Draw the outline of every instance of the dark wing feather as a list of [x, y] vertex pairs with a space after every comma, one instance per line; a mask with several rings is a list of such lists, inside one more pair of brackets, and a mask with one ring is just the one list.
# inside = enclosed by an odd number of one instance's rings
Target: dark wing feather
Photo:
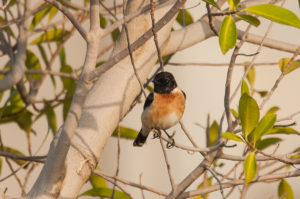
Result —
[[182, 89], [181, 92], [183, 93], [185, 100], [186, 98], [186, 94]]
[[144, 110], [151, 105], [152, 101], [153, 103], [154, 95], [152, 91], [147, 97], [145, 103], [144, 104], [144, 108], [143, 106]]

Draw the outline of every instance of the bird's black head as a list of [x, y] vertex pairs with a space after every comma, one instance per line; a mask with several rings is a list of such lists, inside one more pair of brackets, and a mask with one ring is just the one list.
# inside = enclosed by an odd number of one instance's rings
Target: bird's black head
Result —
[[167, 72], [160, 72], [155, 76], [153, 81], [154, 85], [154, 92], [159, 93], [168, 93], [173, 92], [171, 91], [177, 87], [177, 84], [174, 77], [171, 73]]

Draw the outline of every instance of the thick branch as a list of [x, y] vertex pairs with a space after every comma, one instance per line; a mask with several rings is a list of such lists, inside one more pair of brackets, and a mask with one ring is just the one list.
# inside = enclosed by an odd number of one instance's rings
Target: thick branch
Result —
[[35, 197], [42, 198], [53, 198], [53, 196], [58, 194], [62, 188], [65, 174], [65, 159], [68, 152], [71, 144], [71, 140], [78, 125], [78, 121], [81, 116], [83, 105], [88, 92], [91, 86], [91, 82], [84, 81], [84, 76], [93, 69], [96, 65], [97, 55], [99, 43], [101, 36], [101, 30], [99, 24], [99, 6], [98, 0], [93, 0], [90, 4], [90, 21], [91, 21], [89, 34], [88, 32], [87, 37], [87, 49], [85, 61], [82, 73], [78, 81], [77, 86], [72, 102], [71, 106], [64, 124], [62, 130], [62, 132], [56, 145], [50, 149], [46, 162], [40, 175], [35, 184], [31, 190], [28, 195], [29, 198]]
[[[129, 55], [128, 49], [126, 48], [110, 59], [100, 67], [99, 67], [94, 70], [87, 76], [87, 80], [91, 81], [100, 76], [100, 75], [108, 70], [114, 65], [124, 58]], [[171, 20], [177, 13], [178, 9], [184, 4], [186, 0], [178, 0], [170, 10], [166, 13], [164, 17], [159, 20], [155, 25], [154, 27], [154, 31], [158, 32], [161, 28], [165, 26], [165, 24]], [[139, 39], [132, 43], [131, 48], [133, 52], [137, 50], [140, 47], [153, 36], [152, 29], [150, 29], [142, 35]]]
[[30, 6], [30, 0], [26, 0], [28, 1], [25, 1], [24, 12], [20, 25], [19, 32], [19, 36], [17, 42], [17, 53], [15, 54], [13, 59], [11, 63], [11, 69], [7, 75], [2, 79], [0, 81], [0, 92], [4, 91], [11, 88], [11, 87], [15, 85], [22, 79], [24, 75], [25, 65], [26, 54], [27, 38], [27, 28], [29, 25], [29, 21], [30, 23], [29, 17], [26, 17], [28, 13], [28, 10]]

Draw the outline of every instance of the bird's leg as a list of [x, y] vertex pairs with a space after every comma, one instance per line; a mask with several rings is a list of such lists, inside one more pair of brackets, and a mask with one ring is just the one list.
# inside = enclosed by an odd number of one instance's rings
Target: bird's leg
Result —
[[173, 148], [175, 144], [175, 141], [173, 137], [175, 134], [175, 133], [170, 136], [167, 132], [166, 130], [163, 130], [167, 136], [167, 137], [173, 141], [169, 142], [169, 140], [166, 146], [168, 149]]
[[153, 132], [154, 132], [153, 137], [153, 139], [160, 138], [161, 134], [161, 131], [158, 129], [154, 129]]

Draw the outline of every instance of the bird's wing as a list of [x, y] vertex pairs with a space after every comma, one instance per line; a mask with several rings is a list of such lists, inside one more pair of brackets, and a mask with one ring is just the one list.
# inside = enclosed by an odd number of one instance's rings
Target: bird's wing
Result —
[[145, 110], [146, 108], [150, 106], [153, 101], [154, 97], [154, 95], [152, 91], [147, 97], [145, 102], [144, 105], [143, 109]]
[[183, 93], [185, 100], [186, 98], [186, 94], [182, 89], [181, 92]]

